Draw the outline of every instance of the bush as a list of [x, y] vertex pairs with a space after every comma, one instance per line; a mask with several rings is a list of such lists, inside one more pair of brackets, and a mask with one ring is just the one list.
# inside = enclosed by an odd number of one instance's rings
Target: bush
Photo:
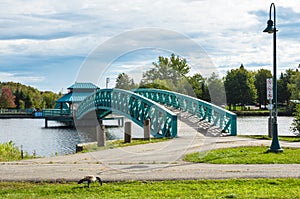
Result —
[[294, 119], [292, 125], [290, 129], [293, 131], [296, 136], [300, 136], [300, 105], [299, 103], [296, 107], [296, 111], [294, 113]]
[[7, 161], [20, 160], [21, 158], [21, 152], [17, 146], [11, 141], [8, 142], [0, 144], [0, 161]]

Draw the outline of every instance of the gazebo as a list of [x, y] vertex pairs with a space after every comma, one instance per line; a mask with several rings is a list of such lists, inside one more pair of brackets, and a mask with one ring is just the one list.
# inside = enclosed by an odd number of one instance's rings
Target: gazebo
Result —
[[85, 99], [85, 98], [98, 89], [100, 89], [100, 88], [92, 83], [82, 82], [75, 82], [74, 84], [69, 87], [68, 88], [68, 93], [63, 95], [63, 96], [56, 101], [56, 105], [55, 108], [57, 109], [75, 111], [79, 103]]

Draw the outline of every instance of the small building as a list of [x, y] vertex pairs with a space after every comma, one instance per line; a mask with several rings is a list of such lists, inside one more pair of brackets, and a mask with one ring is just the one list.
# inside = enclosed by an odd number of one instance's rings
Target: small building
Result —
[[82, 82], [75, 82], [74, 84], [69, 87], [68, 88], [68, 93], [63, 95], [63, 96], [56, 101], [56, 105], [55, 108], [57, 109], [64, 110], [68, 110], [72, 111], [77, 109], [79, 103], [83, 101], [85, 98], [98, 89], [100, 89], [100, 88], [92, 83]]

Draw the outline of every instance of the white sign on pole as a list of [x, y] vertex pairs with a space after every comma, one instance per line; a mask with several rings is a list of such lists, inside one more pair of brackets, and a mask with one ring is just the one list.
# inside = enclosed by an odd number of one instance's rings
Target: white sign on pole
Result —
[[273, 83], [272, 78], [269, 78], [265, 81], [267, 81], [267, 98], [268, 100], [272, 100], [273, 98]]

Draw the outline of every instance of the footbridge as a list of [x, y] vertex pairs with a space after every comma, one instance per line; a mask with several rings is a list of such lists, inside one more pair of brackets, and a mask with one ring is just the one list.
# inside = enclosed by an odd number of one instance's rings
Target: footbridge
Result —
[[142, 127], [144, 124], [144, 120], [149, 119], [151, 120], [150, 130], [151, 134], [155, 137], [177, 137], [177, 115], [172, 112], [166, 108], [157, 103], [138, 94], [130, 91], [118, 89], [101, 89], [96, 91], [89, 96], [84, 99], [80, 104], [76, 112], [76, 118], [79, 120], [92, 111], [96, 111], [97, 117], [99, 118], [103, 118], [112, 112], [118, 114], [123, 115]]
[[171, 108], [188, 113], [199, 118], [199, 121], [204, 121], [221, 129], [221, 131], [225, 132], [230, 135], [237, 135], [236, 116], [237, 115], [217, 106], [199, 99], [178, 93], [159, 89], [138, 89], [130, 91], [119, 89], [99, 89], [86, 98], [80, 103], [76, 113], [76, 119], [80, 120], [81, 119], [90, 112], [95, 111], [98, 118], [103, 118], [112, 112], [118, 114], [123, 115], [142, 127], [143, 127], [145, 119], [150, 119], [151, 123], [150, 129], [151, 133], [154, 137], [177, 137], [177, 115], [168, 109]]
[[221, 131], [233, 136], [237, 135], [236, 114], [229, 111], [220, 107], [202, 100], [186, 95], [171, 91], [162, 90], [158, 89], [135, 89], [134, 92], [160, 104], [180, 111], [189, 113], [191, 115], [198, 117], [200, 121], [204, 121], [208, 123], [221, 129]]

